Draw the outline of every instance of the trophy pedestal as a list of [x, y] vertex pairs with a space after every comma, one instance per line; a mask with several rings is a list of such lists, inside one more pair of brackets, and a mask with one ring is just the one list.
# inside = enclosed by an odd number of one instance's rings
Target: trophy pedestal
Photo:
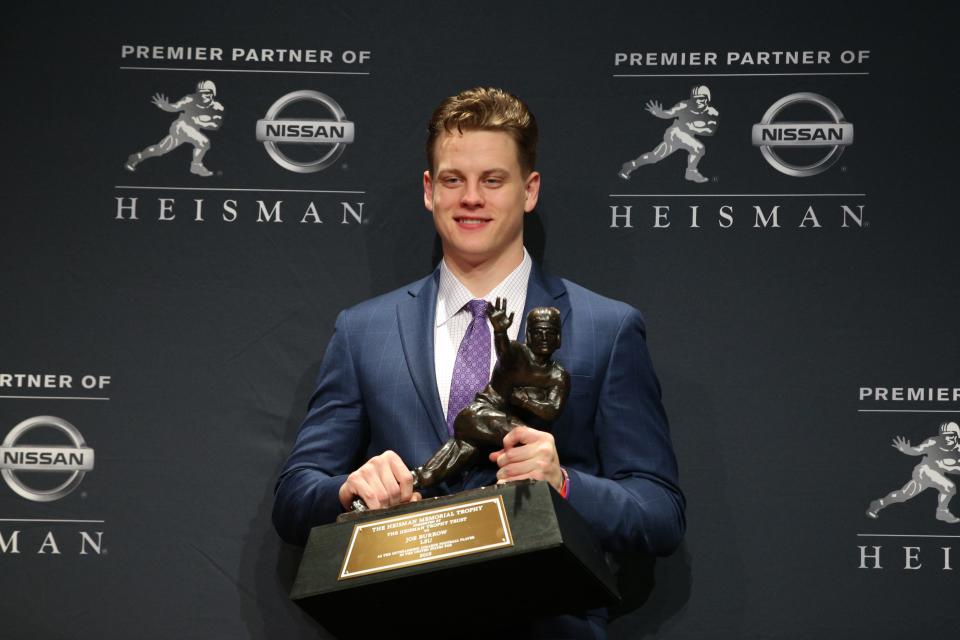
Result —
[[376, 624], [394, 632], [401, 625], [433, 637], [454, 636], [453, 630], [433, 627], [447, 623], [473, 630], [481, 628], [485, 621], [522, 610], [525, 615], [546, 615], [584, 610], [615, 604], [621, 599], [600, 547], [586, 523], [546, 482], [523, 481], [487, 487], [351, 516], [345, 520], [312, 529], [291, 594], [294, 601], [329, 630], [369, 635]]

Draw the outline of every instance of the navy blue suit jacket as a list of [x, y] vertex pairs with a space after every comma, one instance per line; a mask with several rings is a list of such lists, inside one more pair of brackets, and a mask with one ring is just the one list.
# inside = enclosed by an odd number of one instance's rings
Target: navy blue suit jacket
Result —
[[[639, 312], [629, 305], [603, 297], [570, 282], [543, 274], [534, 264], [529, 283], [525, 310], [515, 316], [521, 323], [519, 335], [524, 336], [526, 312], [537, 306], [557, 306], [562, 317], [562, 346], [553, 356], [571, 374], [571, 391], [561, 417], [551, 427], [561, 464], [570, 477], [569, 503], [584, 517], [608, 551], [643, 550], [660, 556], [673, 552], [685, 532], [684, 503], [659, 387], [645, 343], [645, 325]], [[277, 482], [273, 518], [276, 529], [286, 541], [303, 545], [312, 527], [333, 521], [342, 510], [337, 494], [347, 475], [373, 456], [393, 449], [410, 468], [421, 465], [449, 438], [437, 389], [434, 358], [435, 311], [439, 269], [426, 278], [341, 312], [321, 366], [316, 391], [290, 456]], [[495, 466], [489, 462], [444, 491], [454, 491], [495, 483]]]

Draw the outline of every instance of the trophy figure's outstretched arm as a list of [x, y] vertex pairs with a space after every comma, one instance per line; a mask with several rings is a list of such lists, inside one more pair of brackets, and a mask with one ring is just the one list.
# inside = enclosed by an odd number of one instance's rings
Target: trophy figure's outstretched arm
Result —
[[493, 327], [494, 335], [494, 345], [498, 359], [502, 366], [507, 366], [512, 359], [511, 347], [510, 340], [507, 333], [508, 328], [513, 324], [514, 313], [507, 314], [507, 300], [504, 298], [497, 297], [493, 306], [488, 308], [488, 316]]

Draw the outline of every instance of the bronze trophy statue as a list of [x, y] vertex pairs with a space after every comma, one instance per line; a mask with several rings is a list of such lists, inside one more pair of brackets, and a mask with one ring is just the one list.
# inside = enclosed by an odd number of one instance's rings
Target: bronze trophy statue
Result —
[[[493, 328], [493, 340], [498, 360], [493, 370], [490, 381], [456, 417], [453, 426], [453, 435], [424, 465], [412, 470], [415, 490], [427, 488], [460, 475], [468, 466], [477, 462], [481, 451], [499, 449], [507, 433], [518, 426], [525, 426], [532, 416], [541, 424], [550, 423], [560, 415], [570, 389], [570, 375], [550, 357], [561, 346], [561, 322], [559, 310], [552, 307], [532, 308], [527, 317], [525, 344], [509, 340], [506, 330], [512, 325], [514, 313], [507, 314], [507, 299], [497, 298], [494, 307], [488, 307], [487, 313]], [[360, 498], [351, 503], [355, 511], [364, 511], [368, 508]]]

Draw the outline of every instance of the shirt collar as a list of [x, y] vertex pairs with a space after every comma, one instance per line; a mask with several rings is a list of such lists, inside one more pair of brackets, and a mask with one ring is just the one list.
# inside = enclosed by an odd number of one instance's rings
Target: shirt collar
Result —
[[[436, 327], [441, 326], [460, 311], [474, 297], [467, 287], [450, 271], [445, 262], [441, 260], [439, 283], [436, 311]], [[490, 302], [505, 290], [514, 289], [526, 289], [532, 267], [532, 259], [524, 246], [523, 251], [523, 258], [520, 264], [488, 293], [484, 298]]]

